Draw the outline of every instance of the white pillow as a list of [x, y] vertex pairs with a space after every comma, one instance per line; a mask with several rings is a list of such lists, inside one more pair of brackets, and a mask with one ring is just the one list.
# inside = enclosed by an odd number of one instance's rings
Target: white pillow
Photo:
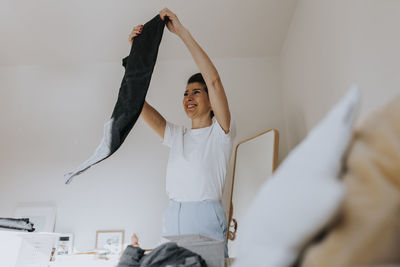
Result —
[[258, 192], [249, 209], [245, 221], [242, 225], [242, 229], [238, 228], [237, 238], [238, 236], [239, 253], [234, 266], [265, 266], [269, 267], [288, 266], [294, 263], [304, 245], [330, 221], [338, 210], [344, 195], [344, 188], [338, 178], [341, 167], [342, 158], [351, 138], [353, 120], [360, 98], [358, 88], [354, 86], [346, 95], [287, 157], [271, 178], [267, 180]]

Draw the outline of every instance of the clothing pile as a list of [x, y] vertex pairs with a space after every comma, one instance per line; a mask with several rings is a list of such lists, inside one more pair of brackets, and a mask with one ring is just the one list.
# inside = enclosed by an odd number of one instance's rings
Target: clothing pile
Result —
[[11, 218], [0, 218], [0, 230], [3, 229], [8, 229], [24, 231], [32, 232], [36, 229], [32, 227], [35, 225], [29, 221], [29, 218], [23, 218], [19, 219]]
[[125, 73], [122, 80], [117, 101], [110, 120], [104, 126], [104, 135], [102, 140], [93, 155], [75, 170], [64, 175], [65, 183], [69, 184], [74, 176], [78, 175], [90, 168], [94, 164], [98, 163], [112, 155], [122, 144], [136, 122], [142, 110], [147, 92], [158, 54], [158, 50], [162, 37], [165, 24], [168, 20], [167, 17], [164, 22], [158, 14], [155, 17], [144, 25], [142, 34], [136, 36], [131, 48], [130, 55], [122, 60], [122, 64], [125, 68]]
[[197, 254], [185, 248], [179, 247], [176, 243], [171, 242], [160, 245], [156, 248], [147, 255], [144, 255], [145, 251], [139, 247], [129, 246], [126, 248], [123, 254], [117, 267], [162, 267], [166, 266], [171, 267], [207, 267], [207, 265], [203, 258]]

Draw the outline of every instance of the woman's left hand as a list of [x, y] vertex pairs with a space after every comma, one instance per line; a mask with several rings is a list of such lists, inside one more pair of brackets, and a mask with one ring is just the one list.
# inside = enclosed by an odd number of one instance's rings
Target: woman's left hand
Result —
[[184, 28], [175, 13], [174, 13], [167, 8], [165, 8], [161, 10], [159, 14], [161, 19], [164, 21], [164, 20], [166, 16], [170, 19], [169, 20], [166, 25], [169, 31], [178, 35], [179, 35]]

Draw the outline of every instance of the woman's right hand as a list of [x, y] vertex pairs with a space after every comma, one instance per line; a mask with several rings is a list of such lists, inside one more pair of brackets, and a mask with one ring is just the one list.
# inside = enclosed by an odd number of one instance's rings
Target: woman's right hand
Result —
[[130, 44], [132, 44], [134, 39], [134, 37], [135, 37], [142, 33], [143, 25], [138, 25], [136, 26], [135, 26], [129, 36], [129, 40]]

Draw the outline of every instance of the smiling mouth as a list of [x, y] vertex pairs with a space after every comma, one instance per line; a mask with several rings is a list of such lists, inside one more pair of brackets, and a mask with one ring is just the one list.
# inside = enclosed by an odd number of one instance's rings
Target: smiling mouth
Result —
[[196, 107], [198, 106], [195, 104], [190, 104], [186, 106], [187, 108], [187, 110], [191, 110], [195, 108]]

